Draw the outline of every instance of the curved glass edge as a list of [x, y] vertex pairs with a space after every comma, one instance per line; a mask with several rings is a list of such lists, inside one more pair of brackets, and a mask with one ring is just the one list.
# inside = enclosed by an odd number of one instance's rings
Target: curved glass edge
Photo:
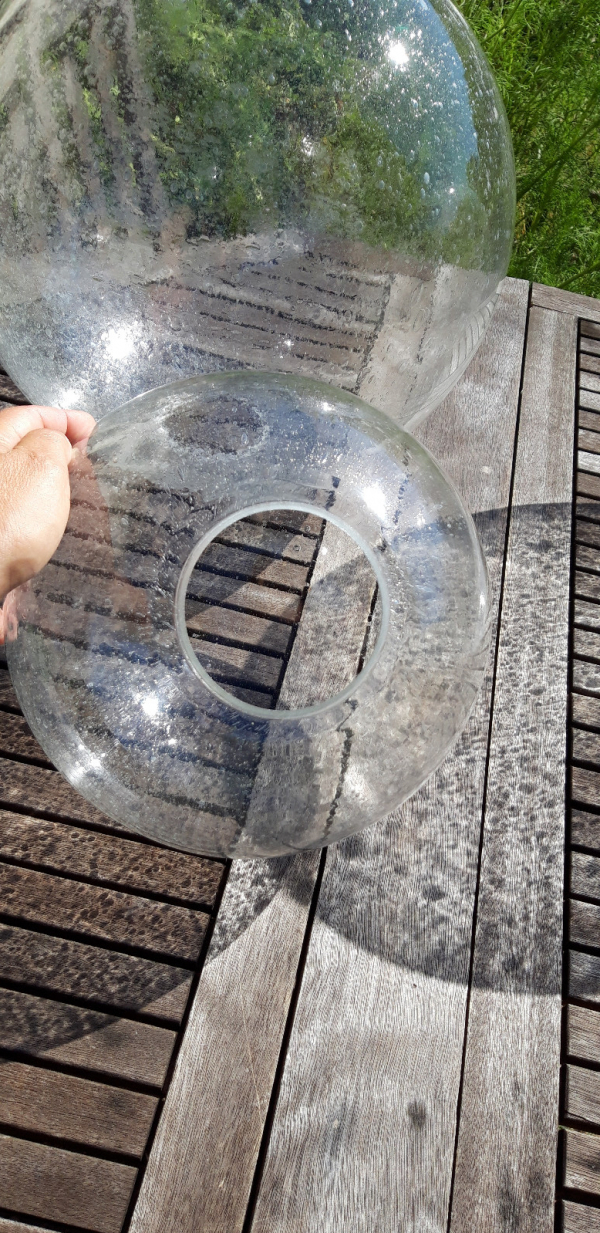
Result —
[[[371, 548], [353, 528], [331, 512], [302, 501], [284, 503], [280, 501], [266, 501], [243, 508], [214, 524], [191, 551], [180, 575], [176, 590], [174, 608], [175, 627], [183, 654], [193, 672], [218, 699], [239, 712], [262, 721], [302, 719], [329, 711], [347, 700], [370, 674], [380, 657], [388, 634], [391, 607], [387, 583], [376, 555]], [[199, 662], [193, 648], [187, 631], [185, 615], [185, 603], [188, 585], [196, 562], [214, 539], [232, 524], [250, 516], [271, 510], [297, 510], [331, 521], [355, 541], [371, 565], [380, 589], [382, 606], [381, 627], [371, 655], [361, 670], [343, 690], [325, 701], [306, 707], [289, 710], [271, 710], [253, 705], [235, 697], [213, 680]]]

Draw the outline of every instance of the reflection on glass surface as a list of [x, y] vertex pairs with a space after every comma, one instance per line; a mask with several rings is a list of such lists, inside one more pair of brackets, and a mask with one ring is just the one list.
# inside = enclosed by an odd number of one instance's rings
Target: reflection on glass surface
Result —
[[383, 0], [379, 3], [283, 0], [121, 0], [39, 0], [34, 4], [12, 0], [0, 5], [0, 357], [32, 400], [67, 405], [76, 390], [79, 404], [100, 415], [138, 392], [188, 374], [243, 367], [274, 369], [315, 376], [361, 393], [402, 423], [438, 402], [464, 368], [485, 329], [510, 252], [514, 211], [514, 171], [505, 115], [487, 63], [464, 21], [448, 0]]
[[49, 566], [11, 596], [12, 635], [7, 647], [10, 670], [24, 713], [49, 757], [92, 804], [128, 827], [174, 847], [221, 856], [278, 855], [335, 841], [383, 817], [418, 787], [437, 766], [466, 722], [486, 666], [489, 641], [489, 599], [485, 564], [471, 518], [429, 454], [391, 420], [350, 394], [304, 379], [255, 372], [198, 377], [147, 393], [101, 421], [72, 477], [72, 506], [66, 534]]

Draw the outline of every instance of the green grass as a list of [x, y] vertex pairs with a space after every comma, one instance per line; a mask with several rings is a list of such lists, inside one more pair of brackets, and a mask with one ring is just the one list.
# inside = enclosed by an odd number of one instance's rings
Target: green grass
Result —
[[459, 7], [479, 38], [494, 71], [506, 105], [513, 138], [518, 180], [518, 206], [516, 236], [509, 274], [600, 297], [600, 0], [460, 0]]

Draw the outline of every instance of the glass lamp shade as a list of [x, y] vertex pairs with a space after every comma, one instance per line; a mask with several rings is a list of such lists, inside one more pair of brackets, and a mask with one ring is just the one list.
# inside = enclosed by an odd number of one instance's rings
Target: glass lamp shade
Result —
[[485, 330], [511, 251], [515, 194], [511, 144], [505, 113], [488, 64], [466, 24], [449, 0], [249, 0], [92, 0], [15, 0], [0, 16], [0, 359], [32, 402], [86, 408], [98, 416], [149, 389], [194, 374], [242, 367], [309, 375], [362, 394], [401, 424], [414, 423], [442, 398], [466, 366]]
[[[471, 516], [430, 455], [407, 432], [351, 394], [305, 378], [244, 372], [200, 376], [142, 395], [101, 421], [72, 474], [72, 511], [64, 539], [48, 567], [9, 597], [8, 664], [24, 714], [49, 757], [89, 801], [125, 826], [170, 846], [217, 856], [279, 855], [335, 841], [383, 817], [417, 788], [437, 766], [466, 722], [485, 668], [489, 639], [489, 604], [486, 568]], [[249, 637], [269, 667], [279, 660], [286, 672], [278, 698], [265, 701], [219, 676], [220, 651], [238, 664], [241, 639]], [[294, 526], [313, 538], [317, 562], [289, 659], [282, 658], [280, 635], [289, 629], [289, 610], [306, 591]], [[255, 582], [241, 582], [239, 527], [251, 536], [244, 549]], [[245, 633], [232, 633], [231, 618], [242, 607]], [[194, 636], [208, 615], [212, 632], [207, 643]], [[271, 604], [271, 620], [260, 618], [262, 601]], [[281, 527], [293, 527], [282, 549]], [[338, 672], [345, 654], [349, 671]]]

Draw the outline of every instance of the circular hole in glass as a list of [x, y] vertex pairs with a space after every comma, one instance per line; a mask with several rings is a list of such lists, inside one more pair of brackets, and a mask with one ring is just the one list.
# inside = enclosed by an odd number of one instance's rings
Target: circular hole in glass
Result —
[[312, 506], [263, 505], [245, 509], [218, 524], [190, 554], [178, 585], [177, 620], [183, 651], [194, 670], [216, 695], [243, 712], [262, 716], [266, 710], [285, 716], [321, 711], [349, 697], [359, 676], [367, 675], [377, 659], [385, 637], [389, 607], [386, 584], [373, 550], [336, 517]]

